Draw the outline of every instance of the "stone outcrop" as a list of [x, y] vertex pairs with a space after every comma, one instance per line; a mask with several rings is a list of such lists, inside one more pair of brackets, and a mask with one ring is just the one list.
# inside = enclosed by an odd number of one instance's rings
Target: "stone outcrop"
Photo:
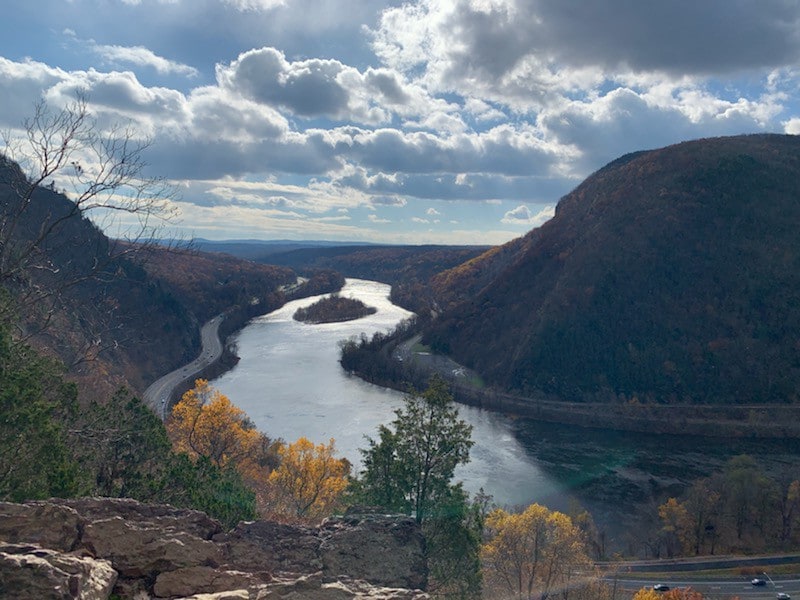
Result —
[[425, 542], [419, 526], [413, 518], [395, 516], [388, 519], [385, 515], [357, 513], [350, 511], [344, 516], [328, 519], [320, 528], [321, 545], [320, 550], [324, 575], [329, 577], [346, 576], [364, 579], [392, 587], [417, 589], [425, 588], [427, 580], [427, 564], [423, 551]]
[[36, 598], [42, 600], [66, 600], [76, 598], [87, 600], [103, 600], [109, 597], [117, 579], [117, 575], [109, 561], [71, 555], [54, 550], [28, 545], [0, 543], [0, 598]]
[[320, 542], [317, 530], [295, 525], [287, 525], [268, 521], [241, 522], [231, 532], [215, 536], [214, 542], [225, 548], [225, 553], [228, 563], [250, 571], [266, 570], [273, 573], [313, 573], [322, 569], [322, 563], [319, 552]]
[[404, 516], [373, 514], [352, 514], [330, 519], [317, 529], [264, 521], [244, 522], [229, 532], [202, 512], [121, 499], [87, 498], [18, 504], [0, 503], [0, 597], [7, 599], [64, 599], [105, 600], [112, 595], [139, 600], [152, 598], [286, 600], [419, 600], [426, 598], [427, 568], [424, 553], [424, 539], [416, 522]]

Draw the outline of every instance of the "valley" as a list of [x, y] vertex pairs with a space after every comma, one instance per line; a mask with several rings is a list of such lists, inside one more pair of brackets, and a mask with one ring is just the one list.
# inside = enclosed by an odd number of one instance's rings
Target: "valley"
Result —
[[[8, 498], [20, 500], [58, 495], [118, 495], [206, 510], [227, 525], [259, 516], [299, 523], [312, 522], [363, 499], [408, 514], [432, 499], [392, 490], [411, 484], [406, 458], [408, 437], [460, 427], [460, 452], [431, 497], [454, 512], [432, 513], [433, 564], [440, 570], [454, 547], [447, 535], [460, 535], [465, 556], [491, 552], [516, 520], [542, 518], [580, 541], [576, 564], [591, 557], [657, 557], [722, 552], [735, 554], [796, 549], [800, 532], [800, 404], [800, 348], [797, 344], [800, 254], [790, 223], [799, 209], [800, 143], [786, 136], [746, 136], [698, 141], [622, 157], [594, 174], [561, 201], [552, 221], [499, 247], [257, 244], [227, 245], [248, 258], [156, 243], [116, 242], [77, 215], [40, 250], [48, 252], [22, 277], [8, 268], [3, 290], [0, 357], [9, 431], [22, 422], [32, 462], [18, 479], [8, 479]], [[14, 207], [13, 185], [6, 184], [6, 225], [22, 215], [29, 229], [53, 207], [69, 216], [69, 200], [53, 190], [33, 190], [29, 206]], [[288, 482], [314, 479], [290, 473], [304, 460], [323, 464], [331, 482], [313, 516]], [[416, 402], [425, 402], [428, 410], [452, 411], [450, 399], [457, 400], [458, 415], [402, 431], [402, 415], [411, 420]], [[342, 303], [360, 308], [354, 320], [341, 319]], [[26, 301], [31, 293], [47, 300], [45, 311]], [[194, 431], [212, 413], [207, 432]], [[473, 577], [478, 571], [464, 568], [456, 576]], [[462, 515], [446, 526], [445, 514]], [[37, 409], [26, 413], [23, 396]], [[304, 314], [323, 307], [324, 316]]]

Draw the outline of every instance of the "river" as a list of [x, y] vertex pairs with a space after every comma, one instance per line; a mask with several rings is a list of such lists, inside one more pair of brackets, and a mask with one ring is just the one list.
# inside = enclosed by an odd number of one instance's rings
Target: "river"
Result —
[[[655, 506], [669, 494], [676, 495], [688, 481], [720, 467], [729, 456], [747, 452], [773, 468], [797, 464], [800, 448], [793, 442], [773, 443], [656, 436], [582, 429], [512, 418], [467, 406], [459, 406], [461, 417], [472, 425], [474, 445], [470, 463], [458, 469], [456, 476], [471, 493], [483, 488], [498, 504], [509, 506], [538, 502], [559, 510], [568, 510], [575, 500], [590, 510], [600, 525], [613, 535], [637, 526], [631, 506]], [[402, 393], [375, 386], [349, 375], [338, 364], [340, 340], [390, 329], [411, 314], [388, 301], [389, 285], [349, 278], [340, 295], [357, 298], [378, 309], [375, 314], [352, 322], [311, 325], [292, 320], [294, 310], [319, 300], [319, 296], [291, 302], [275, 312], [252, 320], [236, 337], [240, 361], [235, 367], [212, 383], [248, 414], [259, 430], [271, 437], [294, 441], [303, 435], [318, 444], [334, 437], [338, 454], [359, 466], [361, 457], [358, 449], [367, 447], [366, 436], [376, 437], [379, 424], [389, 424], [403, 399]]]

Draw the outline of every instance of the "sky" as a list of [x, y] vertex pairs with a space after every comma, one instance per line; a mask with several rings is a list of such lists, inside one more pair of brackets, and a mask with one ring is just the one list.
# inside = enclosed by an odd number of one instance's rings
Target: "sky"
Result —
[[591, 173], [622, 154], [698, 138], [761, 132], [800, 134], [800, 2], [792, 0], [426, 0], [403, 2], [378, 0], [31, 0], [5, 3], [0, 20], [0, 129], [13, 136], [39, 100], [58, 108], [84, 93], [99, 123], [121, 123], [151, 142], [143, 157], [150, 175], [167, 178], [174, 186], [179, 217], [168, 226], [183, 235], [213, 239], [307, 239], [412, 244], [499, 244], [521, 235], [551, 218], [557, 201]]

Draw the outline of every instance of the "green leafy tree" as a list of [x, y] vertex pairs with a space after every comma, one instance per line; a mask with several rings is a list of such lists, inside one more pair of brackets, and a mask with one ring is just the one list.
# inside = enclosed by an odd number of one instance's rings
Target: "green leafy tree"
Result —
[[792, 538], [800, 510], [800, 480], [796, 479], [784, 486], [785, 491], [781, 496], [780, 506], [781, 518], [781, 540], [788, 543]]
[[103, 496], [136, 498], [145, 501], [153, 499], [158, 493], [158, 481], [163, 476], [164, 466], [169, 462], [171, 446], [164, 425], [151, 409], [125, 389], [121, 389], [105, 403], [92, 402], [71, 430], [72, 446], [77, 449], [83, 470], [93, 475], [93, 493]]
[[467, 463], [473, 442], [471, 438], [472, 427], [458, 417], [458, 411], [444, 381], [435, 376], [423, 393], [411, 392], [406, 396], [404, 406], [395, 411], [396, 418], [391, 424], [393, 428], [381, 427], [379, 441], [368, 439], [369, 448], [362, 451], [365, 466], [362, 472], [361, 487], [366, 500], [386, 507], [412, 512], [421, 524], [432, 514], [439, 499], [446, 499], [451, 492], [451, 483], [456, 466]]
[[241, 520], [253, 520], [257, 517], [255, 493], [244, 484], [240, 474], [231, 466], [220, 468], [205, 456], [193, 461], [184, 453], [172, 454], [170, 464], [158, 499], [176, 506], [197, 509], [208, 513], [227, 527], [232, 528]]
[[724, 500], [724, 506], [729, 520], [733, 525], [737, 542], [741, 541], [745, 533], [752, 528], [758, 528], [758, 537], [763, 538], [769, 516], [771, 503], [776, 502], [777, 491], [775, 483], [765, 475], [755, 459], [747, 455], [740, 455], [730, 459], [726, 464], [722, 476], [722, 493]]
[[40, 356], [26, 344], [13, 340], [0, 321], [0, 499], [18, 502], [55, 496], [70, 497], [87, 494], [128, 497], [154, 502], [164, 502], [205, 511], [227, 525], [255, 518], [255, 494], [245, 486], [239, 473], [232, 468], [219, 468], [206, 458], [193, 461], [186, 455], [172, 452], [164, 424], [139, 400], [122, 389], [105, 403], [95, 403], [79, 408], [76, 386], [64, 381], [61, 366]]
[[426, 521], [423, 527], [429, 551], [429, 565], [431, 582], [430, 591], [436, 598], [468, 599], [481, 598], [483, 580], [480, 561], [480, 549], [482, 538], [485, 513], [482, 506], [482, 496], [470, 502], [465, 492], [458, 486], [452, 486], [447, 498], [440, 498], [434, 515]]
[[432, 580], [431, 587], [440, 598], [480, 598], [481, 584], [479, 553], [482, 520], [478, 518], [479, 509], [469, 504], [467, 496], [459, 485], [452, 484], [455, 468], [469, 460], [472, 427], [459, 418], [446, 384], [441, 378], [433, 377], [424, 393], [411, 392], [407, 395], [403, 407], [395, 411], [396, 417], [389, 426], [380, 426], [378, 440], [368, 439], [369, 447], [362, 451], [364, 466], [360, 478], [355, 484], [355, 497], [360, 501], [385, 507], [389, 510], [411, 513], [422, 526], [428, 542], [428, 557]]
[[75, 387], [63, 381], [60, 368], [53, 362], [41, 357], [27, 345], [13, 341], [0, 322], [0, 498], [13, 501], [73, 495], [83, 490], [79, 468], [70, 451], [63, 424], [65, 418], [75, 411], [77, 397]]

